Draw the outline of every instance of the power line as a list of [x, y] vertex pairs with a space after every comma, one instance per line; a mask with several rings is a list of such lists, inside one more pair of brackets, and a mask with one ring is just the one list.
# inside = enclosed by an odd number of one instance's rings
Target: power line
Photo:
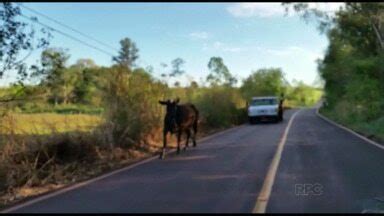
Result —
[[33, 12], [34, 13], [39, 15], [56, 23], [77, 33], [98, 43], [115, 51], [119, 51], [117, 49], [105, 43], [98, 40], [93, 37], [81, 32], [78, 30], [74, 29], [74, 28], [67, 25], [50, 17], [24, 5], [25, 4], [18, 3], [17, 4], [26, 9]]
[[26, 16], [22, 14], [19, 15], [21, 16], [32, 21], [37, 23], [51, 30], [61, 34], [87, 46], [97, 50], [104, 53], [104, 54], [108, 55], [112, 57], [114, 57], [114, 55], [97, 47], [92, 45], [77, 38], [66, 33], [56, 29], [50, 26], [43, 23], [42, 23], [36, 19], [34, 19], [30, 17]]

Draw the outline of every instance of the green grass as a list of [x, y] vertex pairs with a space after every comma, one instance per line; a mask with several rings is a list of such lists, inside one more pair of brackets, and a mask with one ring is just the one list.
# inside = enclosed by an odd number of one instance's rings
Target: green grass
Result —
[[20, 105], [13, 110], [14, 112], [21, 113], [35, 114], [36, 113], [48, 113], [69, 114], [86, 114], [99, 115], [103, 113], [104, 109], [101, 107], [96, 107], [92, 106], [75, 104], [59, 105], [54, 106], [49, 104], [41, 103], [25, 103], [21, 105]]
[[356, 124], [352, 127], [356, 128], [356, 130], [361, 131], [365, 134], [370, 135], [372, 135], [378, 138], [382, 141], [384, 141], [384, 116], [376, 120], [370, 122], [354, 123]]

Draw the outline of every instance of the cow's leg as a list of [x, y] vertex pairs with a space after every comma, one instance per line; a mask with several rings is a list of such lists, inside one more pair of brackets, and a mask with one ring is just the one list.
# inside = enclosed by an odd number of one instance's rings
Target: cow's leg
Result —
[[193, 138], [192, 136], [193, 143], [193, 147], [196, 147], [197, 144], [196, 143], [197, 129], [197, 120], [196, 120], [193, 125]]
[[180, 152], [180, 142], [182, 130], [179, 130], [177, 133], [177, 154], [181, 153]]
[[189, 144], [189, 140], [191, 133], [190, 129], [187, 129], [186, 131], [187, 137], [184, 149], [184, 152], [186, 150]]
[[163, 145], [162, 152], [160, 156], [160, 159], [164, 159], [165, 157], [165, 151], [167, 146], [167, 142], [166, 138], [167, 134], [167, 131], [164, 131], [163, 134]]

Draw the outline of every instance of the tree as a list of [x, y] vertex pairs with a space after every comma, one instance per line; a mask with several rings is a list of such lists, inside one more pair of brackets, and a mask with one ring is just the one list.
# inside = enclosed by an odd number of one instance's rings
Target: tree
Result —
[[243, 85], [239, 88], [244, 98], [247, 100], [251, 99], [251, 97], [256, 96], [265, 96], [269, 95], [276, 96], [280, 96], [281, 93], [285, 93], [286, 88], [288, 84], [285, 80], [284, 75], [280, 68], [266, 68], [264, 69], [260, 69], [252, 73], [249, 77], [244, 80]]
[[171, 62], [172, 66], [172, 70], [170, 74], [169, 75], [170, 77], [174, 77], [179, 76], [185, 73], [185, 71], [180, 68], [185, 64], [185, 61], [181, 58], [177, 58], [175, 59]]
[[200, 88], [199, 87], [199, 86], [197, 82], [196, 81], [192, 81], [190, 84], [190, 87], [194, 89]]
[[301, 81], [297, 82], [292, 83], [294, 86], [290, 88], [290, 91], [288, 95], [287, 93], [287, 99], [296, 103], [295, 105], [304, 106], [311, 106], [315, 104], [320, 97], [321, 91], [320, 91], [313, 87], [308, 85]]
[[180, 87], [180, 82], [178, 81], [177, 80], [174, 84], [175, 87]]
[[300, 16], [306, 23], [310, 22], [312, 20], [316, 21], [318, 23], [318, 27], [319, 31], [323, 33], [327, 31], [332, 25], [332, 18], [328, 12], [319, 10], [320, 9], [315, 8], [311, 8], [308, 3], [288, 3], [286, 2], [281, 4], [285, 7], [286, 12], [290, 11], [291, 6]]
[[33, 71], [32, 76], [35, 77], [39, 77], [41, 80], [40, 85], [45, 87], [49, 90], [51, 99], [54, 103], [54, 104], [58, 104], [62, 99], [65, 103], [68, 101], [69, 93], [69, 83], [72, 83], [73, 79], [65, 73], [66, 69], [65, 65], [69, 57], [66, 50], [59, 48], [48, 48], [42, 52], [41, 57], [41, 67], [35, 66], [32, 67]]
[[375, 3], [371, 2], [367, 3], [351, 2], [346, 2], [344, 9], [340, 8], [337, 12], [333, 18], [325, 11], [320, 10], [315, 8], [310, 8], [308, 3], [283, 3], [287, 11], [288, 11], [291, 5], [298, 14], [307, 22], [313, 17], [318, 23], [318, 27], [321, 32], [326, 32], [338, 24], [338, 27], [345, 27], [349, 28], [349, 33], [356, 34], [358, 35], [351, 35], [357, 38], [365, 38], [364, 32], [354, 27], [361, 24], [369, 26], [368, 32], [365, 32], [369, 34], [375, 38], [376, 42], [379, 47], [379, 49], [384, 50], [384, 3], [380, 2]]
[[[29, 57], [32, 51], [36, 49], [42, 48], [47, 46], [51, 35], [48, 30], [43, 28], [39, 31], [44, 35], [40, 37], [36, 37], [34, 28], [29, 24], [16, 20], [21, 14], [21, 9], [9, 2], [2, 2], [0, 10], [0, 58], [0, 78], [2, 78], [5, 72], [16, 70], [19, 76], [19, 81], [23, 81], [27, 76], [27, 67], [24, 60]], [[22, 58], [18, 59], [23, 52], [27, 54]], [[31, 30], [27, 31], [29, 26]]]
[[113, 57], [112, 60], [118, 64], [128, 68], [132, 68], [132, 67], [137, 65], [135, 65], [135, 61], [139, 58], [138, 51], [139, 51], [135, 43], [128, 38], [125, 38], [120, 41], [121, 48], [118, 54], [118, 56]]
[[237, 83], [237, 79], [234, 77], [232, 75], [227, 67], [224, 63], [222, 58], [220, 57], [211, 57], [209, 61], [208, 66], [210, 73], [207, 77], [206, 80], [212, 85], [220, 85], [224, 84], [225, 85], [232, 86]]
[[73, 101], [71, 102], [79, 103], [97, 105], [99, 104], [92, 99], [99, 96], [96, 92], [98, 89], [98, 81], [100, 71], [98, 66], [96, 64], [92, 59], [78, 59], [75, 64], [71, 66], [68, 70], [74, 71], [69, 74], [76, 78], [72, 86]]
[[360, 122], [372, 121], [379, 118], [384, 114], [384, 84], [384, 70], [382, 66], [384, 62], [384, 44], [383, 40], [384, 32], [384, 4], [380, 2], [376, 3], [371, 2], [367, 3], [350, 2], [346, 2], [344, 8], [340, 8], [331, 19], [327, 20], [323, 19], [325, 12], [313, 9], [309, 10], [307, 3], [297, 3], [293, 4], [295, 10], [301, 14], [311, 14], [312, 17], [324, 20], [325, 31], [328, 37], [329, 43], [326, 54], [322, 60], [318, 62], [318, 70], [324, 82], [325, 99], [327, 103], [327, 109], [332, 112], [338, 113], [339, 121], [354, 122], [362, 123]]

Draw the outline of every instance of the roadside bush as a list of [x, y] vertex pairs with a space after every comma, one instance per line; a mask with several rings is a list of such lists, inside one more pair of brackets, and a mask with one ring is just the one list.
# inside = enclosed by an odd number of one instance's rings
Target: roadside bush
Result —
[[111, 69], [110, 81], [106, 91], [105, 99], [106, 107], [106, 116], [107, 124], [110, 125], [109, 137], [109, 141], [111, 144], [123, 147], [131, 147], [146, 142], [146, 138], [152, 131], [161, 126], [161, 118], [163, 115], [162, 108], [157, 101], [165, 96], [167, 87], [163, 84], [153, 79], [147, 72], [142, 69], [138, 69], [131, 71], [126, 68], [116, 66]]
[[208, 89], [204, 89], [201, 95], [198, 96], [196, 100], [196, 105], [200, 111], [201, 115], [201, 119], [202, 123], [208, 127], [213, 128], [221, 128], [240, 123], [242, 119], [242, 112], [240, 108], [241, 98], [239, 93], [234, 88], [221, 86], [214, 86]]

